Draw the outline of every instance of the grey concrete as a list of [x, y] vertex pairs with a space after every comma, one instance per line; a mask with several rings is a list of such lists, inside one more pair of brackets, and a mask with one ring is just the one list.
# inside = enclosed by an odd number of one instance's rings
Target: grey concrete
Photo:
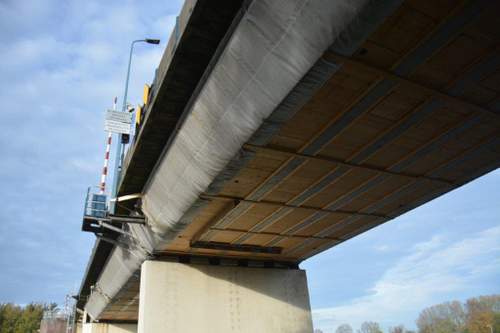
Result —
[[141, 278], [138, 333], [190, 332], [223, 333], [227, 332], [250, 333], [308, 333], [313, 331], [306, 275], [304, 270], [294, 270], [196, 265], [156, 261], [147, 261], [142, 265]]
[[[137, 324], [119, 324], [97, 323], [84, 323], [82, 329], [82, 333], [137, 333]], [[78, 333], [78, 328], [77, 331]]]

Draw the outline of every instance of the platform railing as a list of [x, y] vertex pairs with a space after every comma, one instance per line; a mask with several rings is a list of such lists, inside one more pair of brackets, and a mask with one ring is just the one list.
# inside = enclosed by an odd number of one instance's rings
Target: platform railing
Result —
[[85, 201], [84, 212], [84, 216], [87, 216], [97, 218], [105, 218], [108, 213], [108, 206], [107, 195], [96, 191], [94, 192], [92, 187], [88, 187], [87, 193]]

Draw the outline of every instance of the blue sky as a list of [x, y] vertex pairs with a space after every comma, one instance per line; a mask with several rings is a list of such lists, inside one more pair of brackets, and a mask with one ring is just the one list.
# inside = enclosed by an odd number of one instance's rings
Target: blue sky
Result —
[[500, 293], [500, 207], [499, 203], [500, 169], [462, 187], [393, 220], [304, 262], [301, 266], [308, 271], [309, 286], [315, 324], [326, 333], [334, 332], [334, 328], [343, 323], [348, 323], [357, 328], [365, 320], [378, 321], [385, 328], [402, 324], [410, 328], [415, 327], [415, 321], [421, 309], [435, 304], [451, 300], [461, 300], [480, 295]]
[[[3, 206], [0, 212], [0, 302], [62, 301], [65, 294], [77, 290], [93, 243], [93, 235], [80, 232], [82, 208], [86, 186], [98, 184], [104, 150], [103, 111], [110, 106], [114, 96], [122, 97], [128, 49], [131, 40], [149, 37], [163, 39], [160, 46], [138, 45], [134, 57], [129, 99], [134, 104], [140, 102], [143, 84], [151, 81], [181, 5], [180, 1], [117, 1], [4, 0], [0, 2], [0, 34], [1, 38], [0, 97], [2, 108], [0, 115], [0, 196]], [[385, 328], [402, 323], [411, 328], [421, 308], [443, 301], [500, 292], [500, 193], [500, 171], [496, 171], [430, 203], [301, 264], [307, 270], [315, 325], [329, 333], [342, 323], [351, 323], [355, 328], [364, 320], [380, 321]]]

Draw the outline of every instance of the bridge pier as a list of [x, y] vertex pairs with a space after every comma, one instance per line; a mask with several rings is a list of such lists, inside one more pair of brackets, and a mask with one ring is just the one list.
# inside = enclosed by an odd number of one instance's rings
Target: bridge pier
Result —
[[82, 332], [81, 333], [137, 333], [137, 324], [131, 324], [97, 323], [83, 323], [82, 327], [77, 327], [76, 333]]
[[186, 264], [157, 261], [147, 261], [142, 264], [139, 308], [138, 333], [191, 332], [223, 332], [301, 333], [313, 331], [305, 270], [266, 268], [257, 268]]

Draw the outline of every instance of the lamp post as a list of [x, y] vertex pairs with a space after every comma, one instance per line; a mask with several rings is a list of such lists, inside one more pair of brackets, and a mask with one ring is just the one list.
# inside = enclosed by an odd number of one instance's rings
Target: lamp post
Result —
[[[121, 174], [121, 170], [123, 161], [124, 145], [122, 142], [122, 134], [118, 134], [118, 136], [115, 160], [113, 182], [111, 198], [116, 198], [117, 194], [117, 190], [118, 184]], [[144, 42], [150, 44], [158, 45], [161, 41], [158, 39], [153, 39], [145, 38], [147, 39], [135, 40], [131, 42], [129, 57], [125, 86], [123, 101], [122, 106], [122, 112], [126, 112], [127, 106], [127, 101], [128, 89], [131, 67], [132, 58], [134, 45], [137, 43]], [[111, 213], [115, 213], [115, 202], [111, 202], [111, 206], [110, 209]]]

